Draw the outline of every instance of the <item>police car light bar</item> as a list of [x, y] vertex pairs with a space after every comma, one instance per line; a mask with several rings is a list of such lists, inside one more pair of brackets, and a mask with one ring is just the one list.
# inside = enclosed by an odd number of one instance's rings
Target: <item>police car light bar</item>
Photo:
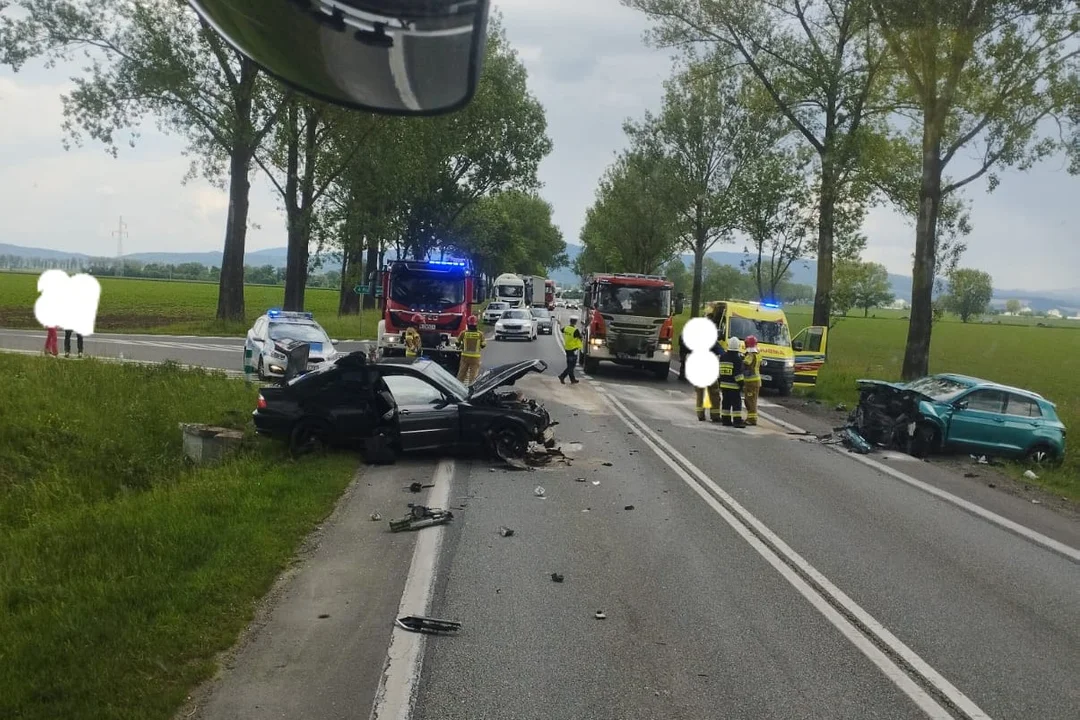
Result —
[[267, 315], [272, 318], [298, 318], [313, 319], [313, 313], [304, 311], [284, 311], [279, 308], [272, 308], [267, 311]]

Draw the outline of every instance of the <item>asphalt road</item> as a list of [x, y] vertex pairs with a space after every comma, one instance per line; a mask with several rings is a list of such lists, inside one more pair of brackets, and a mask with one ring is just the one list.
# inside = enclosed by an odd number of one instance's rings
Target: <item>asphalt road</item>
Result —
[[[558, 384], [564, 356], [555, 336], [532, 342], [488, 342], [485, 366], [540, 356], [550, 369], [517, 384], [547, 404], [570, 461], [530, 472], [512, 471], [480, 460], [415, 458], [391, 468], [365, 468], [298, 568], [286, 578], [244, 644], [227, 662], [220, 678], [193, 700], [201, 718], [319, 718], [372, 717], [532, 719], [638, 718], [1075, 718], [1080, 716], [1080, 533], [1076, 521], [1016, 497], [988, 495], [982, 485], [901, 455], [879, 455], [874, 466], [794, 432], [794, 426], [817, 430], [813, 419], [769, 404], [762, 427], [742, 431], [696, 421], [689, 387], [605, 365], [578, 386]], [[239, 365], [239, 340], [107, 336], [126, 353], [163, 353], [188, 364]], [[390, 534], [367, 517], [376, 509], [389, 519], [418, 498], [400, 489], [411, 479], [435, 479], [427, 503], [454, 508], [455, 522], [404, 536]], [[402, 611], [460, 620], [459, 635], [424, 638], [389, 626]], [[1, 331], [0, 347], [16, 343], [13, 332]]]

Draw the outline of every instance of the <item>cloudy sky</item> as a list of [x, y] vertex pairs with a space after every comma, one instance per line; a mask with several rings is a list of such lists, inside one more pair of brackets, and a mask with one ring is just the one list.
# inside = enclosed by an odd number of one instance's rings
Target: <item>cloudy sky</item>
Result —
[[[116, 254], [114, 231], [122, 214], [128, 229], [124, 252], [218, 250], [223, 234], [227, 196], [203, 182], [180, 185], [189, 163], [181, 156], [182, 139], [165, 137], [147, 125], [135, 149], [125, 146], [115, 160], [93, 142], [66, 152], [63, 147], [61, 96], [77, 66], [47, 69], [35, 64], [16, 74], [0, 71], [0, 242], [104, 255]], [[647, 20], [613, 0], [495, 0], [505, 17], [508, 34], [529, 70], [531, 89], [544, 105], [555, 149], [542, 166], [543, 195], [555, 206], [555, 219], [569, 242], [576, 242], [586, 208], [592, 201], [597, 180], [625, 141], [620, 128], [623, 120], [659, 106], [663, 81], [670, 71], [669, 56], [646, 48], [640, 39]], [[1052, 289], [1077, 287], [1075, 271], [1080, 265], [1080, 244], [1077, 240], [1077, 200], [1080, 196], [1080, 179], [1067, 175], [1064, 160], [1055, 160], [1026, 173], [1007, 172], [993, 196], [977, 183], [968, 189], [974, 204], [974, 232], [962, 264], [990, 271], [998, 288]], [[910, 276], [914, 231], [909, 223], [887, 210], [874, 210], [864, 228], [871, 241], [864, 258], [884, 263], [892, 272]], [[283, 219], [272, 191], [260, 177], [253, 190], [251, 219], [260, 226], [247, 236], [250, 251], [285, 245]]]

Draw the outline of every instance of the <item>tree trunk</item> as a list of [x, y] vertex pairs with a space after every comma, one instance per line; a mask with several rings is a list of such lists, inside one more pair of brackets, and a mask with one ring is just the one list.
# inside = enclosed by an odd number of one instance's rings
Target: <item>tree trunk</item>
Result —
[[[367, 255], [363, 273], [364, 271], [363, 279], [365, 283], [378, 283], [377, 276], [372, 276], [377, 270], [381, 269], [381, 264], [379, 261], [379, 242], [374, 238], [367, 238]], [[376, 299], [373, 293], [363, 297], [363, 307], [366, 309], [376, 309]]]
[[343, 249], [338, 315], [357, 315], [360, 310], [360, 296], [355, 293], [354, 289], [357, 284], [366, 284], [363, 271], [362, 242], [351, 212], [343, 223], [341, 243]]
[[250, 187], [249, 174], [253, 151], [243, 143], [236, 143], [230, 154], [229, 203], [221, 269], [219, 279], [219, 296], [217, 314], [218, 320], [243, 321], [245, 317], [244, 286], [244, 263]]
[[284, 309], [290, 311], [299, 311], [303, 309], [303, 284], [306, 278], [306, 249], [303, 244], [304, 236], [298, 196], [300, 183], [299, 172], [300, 155], [299, 118], [298, 101], [294, 99], [289, 102], [286, 115], [287, 149], [284, 205], [286, 210], [287, 234], [287, 258], [284, 299]]
[[692, 284], [691, 303], [691, 317], [700, 317], [701, 300], [703, 280], [703, 264], [705, 252], [704, 243], [698, 240], [694, 247], [694, 264]]
[[924, 112], [923, 149], [922, 175], [919, 193], [915, 256], [913, 267], [912, 298], [908, 335], [902, 372], [903, 380], [912, 380], [928, 374], [930, 345], [933, 317], [933, 290], [935, 274], [937, 224], [941, 201], [941, 127], [935, 112], [935, 104], [931, 104]]
[[819, 203], [819, 218], [817, 252], [817, 274], [813, 321], [814, 325], [828, 326], [831, 314], [831, 299], [833, 274], [834, 225], [837, 177], [832, 160], [828, 152], [822, 154], [822, 170]]

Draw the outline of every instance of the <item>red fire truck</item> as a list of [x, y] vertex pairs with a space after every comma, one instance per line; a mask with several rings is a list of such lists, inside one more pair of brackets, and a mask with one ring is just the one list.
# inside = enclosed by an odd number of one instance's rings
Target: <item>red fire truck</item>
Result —
[[389, 262], [371, 283], [371, 290], [381, 297], [382, 318], [378, 323], [377, 347], [381, 357], [405, 356], [404, 333], [409, 326], [416, 327], [421, 337], [424, 356], [431, 358], [456, 375], [460, 362], [460, 351], [455, 341], [466, 329], [467, 318], [472, 312], [472, 304], [483, 300], [483, 284], [465, 261], [395, 260]]
[[556, 285], [555, 281], [551, 279], [547, 279], [545, 282], [545, 300], [546, 306], [549, 311], [554, 311], [555, 307], [555, 303]]
[[591, 274], [586, 280], [581, 315], [583, 338], [584, 370], [588, 373], [594, 372], [601, 360], [651, 370], [657, 379], [668, 380], [672, 354], [673, 322], [672, 312], [674, 284], [663, 276], [625, 273]]

